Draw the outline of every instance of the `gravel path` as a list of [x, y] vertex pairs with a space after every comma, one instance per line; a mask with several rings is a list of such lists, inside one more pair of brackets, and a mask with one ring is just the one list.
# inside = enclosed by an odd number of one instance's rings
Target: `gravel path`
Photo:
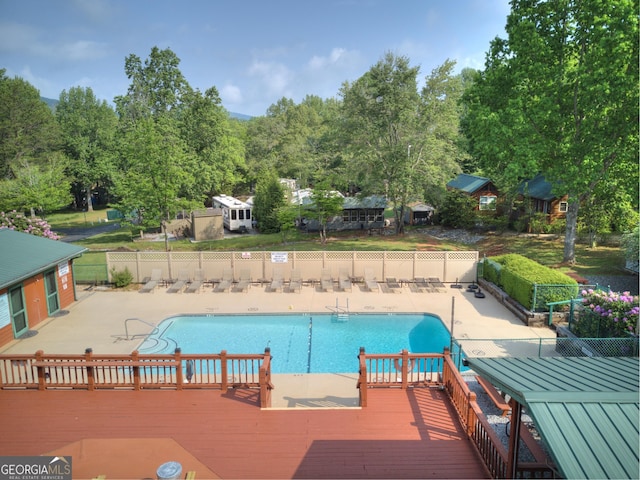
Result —
[[633, 295], [638, 295], [639, 291], [639, 278], [637, 275], [629, 274], [623, 274], [619, 275], [611, 275], [607, 276], [601, 275], [592, 275], [585, 277], [593, 285], [597, 284], [606, 287], [608, 286], [613, 292], [629, 292]]
[[[462, 374], [471, 391], [476, 394], [477, 402], [486, 417], [489, 424], [493, 427], [495, 432], [500, 439], [505, 449], [508, 449], [510, 415], [505, 416], [501, 416], [502, 412], [495, 407], [494, 403], [475, 379], [475, 373], [471, 372], [463, 372]], [[519, 450], [519, 460], [522, 462], [535, 462], [535, 458], [521, 439]], [[532, 418], [524, 411], [522, 418], [523, 425], [532, 425]], [[532, 431], [535, 439], [537, 435], [534, 428]], [[542, 448], [546, 451], [544, 443], [540, 441]]]

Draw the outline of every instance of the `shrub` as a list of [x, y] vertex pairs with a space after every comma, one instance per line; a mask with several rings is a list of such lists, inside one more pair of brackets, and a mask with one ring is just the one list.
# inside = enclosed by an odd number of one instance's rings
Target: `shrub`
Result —
[[29, 217], [14, 210], [10, 212], [0, 212], [0, 228], [7, 228], [13, 230], [47, 238], [54, 240], [58, 240], [60, 238], [56, 233], [52, 231], [50, 225], [44, 220], [37, 217]]
[[582, 291], [582, 302], [585, 309], [590, 312], [600, 320], [599, 327], [599, 337], [624, 337], [635, 332], [638, 324], [638, 319], [640, 310], [638, 296], [634, 296], [627, 292], [619, 293], [608, 291], [588, 289]]
[[[518, 254], [507, 254], [490, 258], [489, 267], [484, 270], [484, 278], [498, 285], [512, 298], [526, 308], [535, 311], [543, 311], [547, 309], [546, 303], [551, 302], [567, 300], [574, 298], [578, 295], [577, 281], [558, 271], [542, 265]], [[500, 266], [492, 265], [492, 261]]]
[[444, 226], [456, 228], [470, 228], [474, 226], [476, 222], [476, 213], [474, 209], [476, 205], [476, 200], [472, 197], [461, 192], [455, 191], [448, 191], [445, 196], [443, 203], [439, 209], [439, 223]]
[[114, 267], [111, 271], [111, 275], [112, 281], [117, 288], [122, 288], [126, 287], [131, 284], [133, 280], [133, 276], [126, 266], [123, 271], [116, 271]]

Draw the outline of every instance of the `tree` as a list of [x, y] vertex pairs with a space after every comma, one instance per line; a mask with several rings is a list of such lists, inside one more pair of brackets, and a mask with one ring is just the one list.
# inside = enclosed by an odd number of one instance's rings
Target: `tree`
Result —
[[288, 235], [296, 230], [296, 222], [299, 218], [299, 210], [296, 205], [286, 204], [276, 209], [276, 215], [279, 225], [279, 229], [282, 236], [282, 241], [286, 244]]
[[60, 152], [49, 153], [47, 163], [39, 165], [24, 164], [16, 169], [16, 178], [11, 180], [0, 180], [0, 208], [6, 210], [15, 209], [23, 212], [30, 211], [33, 218], [38, 213], [43, 216], [47, 213], [65, 207], [71, 203], [70, 182], [65, 171], [66, 160]]
[[417, 90], [417, 81], [418, 67], [410, 67], [408, 58], [387, 53], [378, 63], [351, 85], [344, 84], [342, 91], [347, 128], [352, 137], [352, 150], [356, 165], [355, 170], [361, 173], [359, 180], [365, 192], [376, 193], [384, 192], [394, 206], [396, 233], [403, 232], [403, 210], [410, 196], [416, 189], [418, 154], [411, 155], [411, 146], [414, 142], [417, 129], [417, 109], [419, 101]]
[[616, 186], [632, 194], [638, 187], [638, 24], [636, 0], [564, 0], [555, 2], [513, 0], [506, 28], [508, 39], [495, 39], [487, 56], [486, 68], [468, 91], [466, 101], [468, 108], [467, 129], [474, 150], [487, 172], [496, 173], [513, 185], [541, 171], [555, 186], [556, 196], [569, 195], [563, 261], [574, 264], [579, 207], [602, 182], [615, 180]]
[[149, 116], [156, 117], [169, 113], [177, 113], [185, 95], [191, 91], [190, 87], [178, 67], [181, 60], [169, 49], [161, 50], [155, 46], [151, 50], [149, 58], [143, 63], [139, 57], [133, 54], [129, 55], [125, 60], [125, 73], [131, 81], [127, 94], [123, 96], [117, 96], [115, 100], [117, 113], [122, 120], [135, 121]]
[[460, 122], [463, 112], [461, 101], [466, 81], [463, 75], [453, 75], [454, 61], [448, 60], [440, 66], [434, 69], [425, 80], [425, 84], [421, 92], [418, 123], [418, 132], [411, 148], [421, 161], [419, 165], [419, 183], [424, 191], [424, 199], [437, 206], [446, 186], [447, 182], [461, 171], [460, 164], [469, 164], [469, 157], [463, 135], [460, 130]]
[[335, 217], [341, 214], [343, 207], [343, 197], [336, 191], [331, 189], [330, 185], [325, 181], [317, 184], [313, 189], [311, 197], [312, 203], [305, 207], [305, 215], [310, 218], [317, 220], [320, 226], [320, 238], [323, 245], [327, 242], [327, 224]]
[[[117, 111], [120, 118], [121, 148], [117, 171], [114, 175], [114, 184], [117, 195], [117, 206], [124, 215], [137, 217], [133, 220], [142, 227], [160, 226], [165, 236], [165, 247], [168, 251], [167, 224], [179, 210], [202, 207], [205, 190], [198, 186], [198, 158], [196, 153], [199, 143], [192, 138], [191, 148], [182, 136], [180, 119], [184, 117], [190, 99], [194, 105], [199, 103], [178, 67], [179, 59], [170, 49], [160, 50], [154, 46], [149, 57], [144, 63], [135, 55], [130, 55], [125, 62], [125, 71], [131, 82], [127, 95], [115, 98]], [[207, 102], [214, 102], [215, 91], [211, 91]]]
[[184, 192], [191, 191], [195, 180], [193, 176], [193, 156], [189, 155], [185, 143], [180, 139], [176, 124], [170, 118], [162, 117], [156, 121], [150, 118], [138, 120], [133, 127], [128, 130], [122, 141], [122, 158], [126, 160], [114, 175], [114, 187], [118, 200], [115, 207], [134, 223], [143, 227], [160, 227], [165, 235], [165, 246], [168, 251], [166, 231], [167, 222], [174, 218], [177, 212], [183, 209], [190, 209], [200, 205], [198, 201], [186, 196]]
[[274, 233], [280, 231], [280, 223], [277, 213], [279, 208], [285, 206], [285, 200], [284, 191], [282, 186], [275, 171], [263, 169], [260, 173], [255, 189], [253, 213], [259, 228], [262, 233]]
[[21, 78], [8, 79], [5, 75], [5, 70], [0, 68], [0, 179], [11, 179], [17, 177], [17, 171], [25, 165], [36, 166], [46, 163], [48, 154], [60, 150], [60, 133], [53, 114], [47, 104], [41, 100], [37, 89]]
[[440, 223], [445, 226], [456, 228], [461, 228], [466, 229], [474, 226], [476, 215], [473, 207], [478, 204], [473, 197], [462, 192], [454, 190], [446, 191], [444, 199], [438, 210], [438, 218]]
[[202, 94], [197, 90], [184, 95], [184, 105], [179, 116], [180, 134], [185, 141], [187, 146], [197, 158], [193, 198], [206, 193], [209, 197], [216, 193], [226, 191], [231, 193], [238, 184], [242, 183], [245, 168], [243, 136], [244, 131], [239, 122], [232, 123], [222, 105], [216, 88], [212, 87]]
[[63, 91], [60, 96], [55, 114], [62, 131], [65, 152], [70, 161], [69, 170], [73, 179], [80, 186], [80, 190], [84, 193], [84, 202], [75, 202], [79, 204], [85, 203], [88, 211], [93, 211], [92, 191], [97, 183], [107, 183], [111, 169], [114, 148], [117, 119], [114, 111], [104, 100], [100, 101], [95, 97], [91, 88], [73, 87], [68, 92]]
[[462, 81], [450, 75], [455, 63], [449, 61], [433, 71], [419, 96], [417, 89], [418, 67], [410, 67], [408, 58], [387, 53], [378, 63], [352, 84], [344, 84], [341, 91], [344, 104], [344, 129], [349, 137], [350, 152], [353, 159], [349, 169], [360, 174], [356, 181], [366, 193], [385, 193], [394, 208], [396, 233], [402, 233], [404, 226], [404, 211], [409, 201], [423, 198], [424, 191], [436, 186], [443, 189], [447, 181], [460, 170], [456, 161], [464, 157], [458, 125], [460, 113], [458, 101], [462, 93]]

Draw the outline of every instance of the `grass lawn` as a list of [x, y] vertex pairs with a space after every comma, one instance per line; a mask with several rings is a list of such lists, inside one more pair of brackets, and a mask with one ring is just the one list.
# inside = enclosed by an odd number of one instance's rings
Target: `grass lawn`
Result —
[[[493, 256], [505, 253], [517, 253], [564, 272], [574, 272], [584, 276], [592, 274], [605, 275], [620, 275], [624, 264], [624, 255], [621, 247], [599, 246], [593, 249], [582, 243], [576, 244], [577, 264], [570, 266], [561, 264], [564, 246], [562, 238], [516, 235], [512, 233], [483, 235], [476, 243], [466, 244], [456, 240], [429, 235], [430, 228], [408, 228], [404, 235], [380, 234], [369, 235], [362, 231], [331, 232], [326, 244], [321, 244], [316, 233], [293, 232], [284, 242], [281, 234], [272, 234], [237, 236], [223, 240], [194, 243], [188, 240], [170, 241], [169, 248], [173, 251], [315, 251], [319, 250], [340, 251], [348, 250], [371, 251], [445, 251], [478, 250], [481, 256]], [[164, 242], [140, 241], [138, 236], [129, 227], [94, 236], [75, 243], [92, 250], [76, 263], [86, 265], [104, 265], [104, 254], [97, 251], [121, 249], [135, 251], [164, 251]], [[60, 216], [60, 224], [77, 224], [79, 217], [75, 214], [73, 219], [64, 222]], [[92, 213], [106, 218], [105, 210]]]

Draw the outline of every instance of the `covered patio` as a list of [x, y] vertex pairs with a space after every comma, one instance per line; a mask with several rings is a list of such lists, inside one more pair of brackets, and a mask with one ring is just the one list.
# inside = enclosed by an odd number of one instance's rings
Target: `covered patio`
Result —
[[640, 436], [639, 359], [626, 357], [548, 357], [544, 358], [469, 358], [468, 362], [471, 368], [511, 398], [511, 432], [508, 459], [504, 478], [514, 478], [518, 462], [518, 442], [513, 441], [521, 425], [521, 413], [524, 408], [531, 417], [554, 462], [553, 467], [561, 478], [597, 479], [638, 478], [640, 466], [639, 452]]

